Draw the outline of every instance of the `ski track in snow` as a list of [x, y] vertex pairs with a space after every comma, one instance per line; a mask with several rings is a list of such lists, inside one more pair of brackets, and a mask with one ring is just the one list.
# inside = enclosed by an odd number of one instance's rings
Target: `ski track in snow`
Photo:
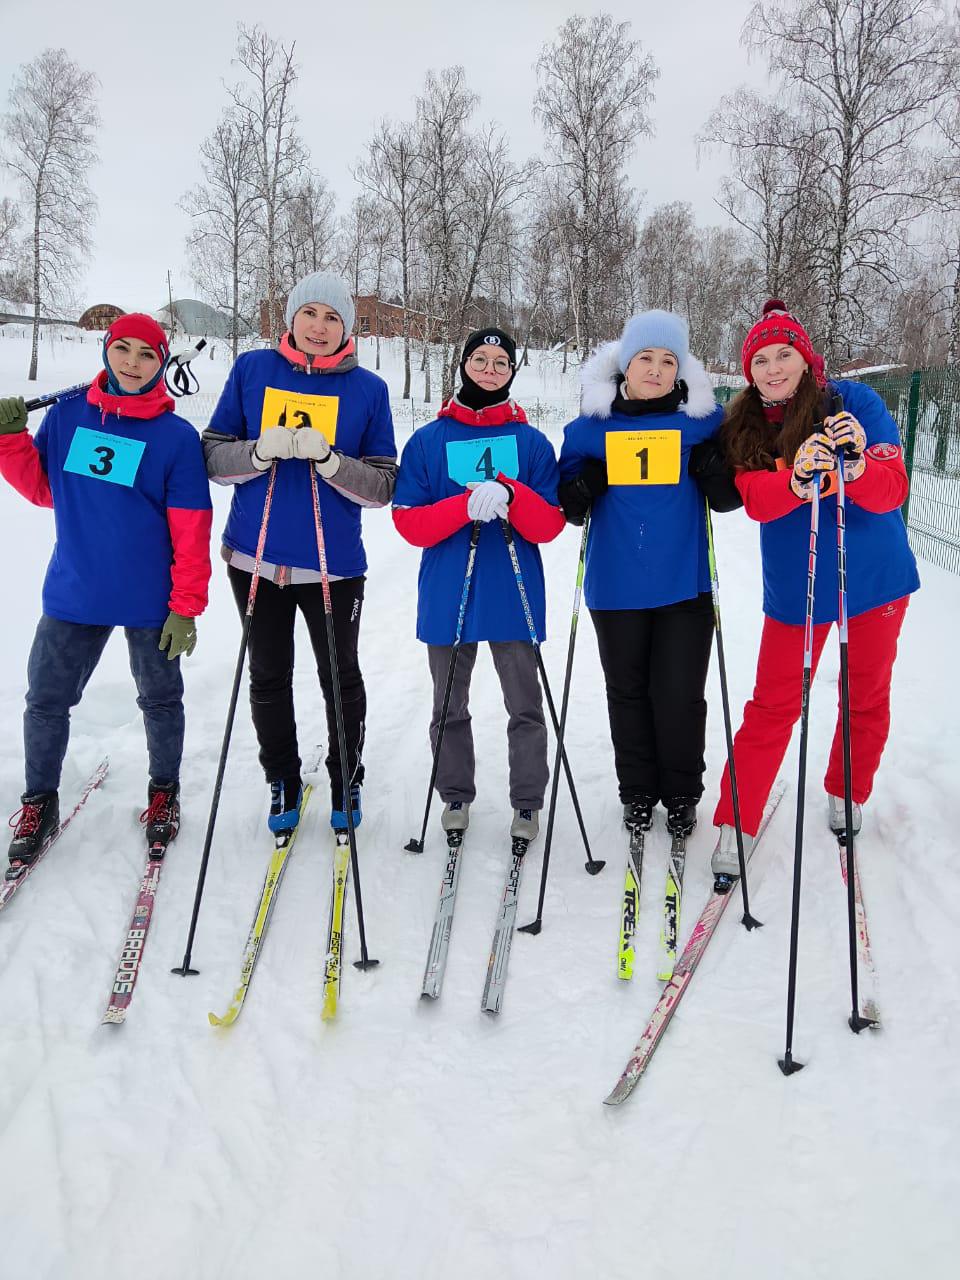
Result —
[[[182, 957], [240, 628], [219, 560], [195, 656], [185, 663], [188, 717], [181, 834], [167, 856], [137, 992], [124, 1027], [99, 1026], [145, 860], [136, 814], [146, 801], [145, 746], [121, 633], [114, 636], [77, 712], [61, 792], [65, 807], [104, 752], [112, 759], [107, 780], [0, 919], [0, 1162], [4, 1175], [0, 1280], [301, 1277], [415, 1280], [699, 1274], [709, 1277], [900, 1280], [906, 1270], [939, 1280], [955, 1275], [960, 958], [959, 791], [960, 703], [953, 671], [960, 581], [921, 562], [924, 586], [909, 608], [894, 685], [892, 737], [858, 844], [884, 1028], [850, 1034], [845, 900], [835, 844], [824, 829], [821, 781], [836, 711], [837, 642], [830, 641], [813, 691], [795, 1053], [807, 1069], [786, 1081], [775, 1065], [783, 1046], [797, 751], [795, 740], [783, 766], [789, 789], [752, 866], [751, 906], [766, 927], [747, 935], [732, 904], [637, 1093], [619, 1110], [601, 1107], [652, 1010], [667, 846], [661, 811], [645, 853], [635, 981], [616, 980], [617, 918], [625, 858], [596, 643], [586, 609], [581, 616], [567, 746], [601, 876], [591, 879], [563, 781], [542, 936], [514, 938], [504, 1010], [495, 1020], [480, 1013], [480, 994], [509, 852], [504, 709], [488, 654], [480, 656], [472, 685], [479, 793], [471, 815], [444, 991], [436, 1005], [417, 999], [445, 853], [435, 797], [424, 855], [402, 851], [421, 823], [429, 768], [427, 660], [414, 635], [417, 557], [381, 510], [363, 517], [370, 564], [361, 645], [369, 702], [364, 820], [358, 834], [369, 949], [382, 966], [362, 974], [351, 883], [340, 1011], [330, 1026], [319, 1021], [331, 854], [324, 769], [291, 859], [242, 1018], [233, 1029], [213, 1030], [205, 1016], [228, 1003], [266, 864], [265, 792], [242, 694], [190, 978], [169, 974]], [[0, 630], [0, 788], [12, 813], [22, 786], [20, 723], [26, 662], [52, 537], [52, 517], [0, 489], [8, 625]], [[740, 513], [715, 519], [734, 720], [750, 692], [761, 622], [757, 529]], [[709, 891], [710, 820], [725, 748], [715, 663], [710, 676], [706, 793], [687, 859], [682, 942]], [[559, 707], [579, 533], [568, 531], [544, 550], [549, 592], [548, 674]], [[96, 347], [45, 340], [39, 389], [68, 385], [96, 371]], [[322, 703], [302, 629], [295, 691], [304, 757], [324, 735]], [[520, 402], [572, 403], [576, 386], [537, 361], [516, 380]], [[25, 391], [26, 343], [10, 329], [0, 347], [3, 395]], [[534, 916], [543, 837], [527, 858], [518, 923]], [[227, 365], [198, 364], [203, 391], [215, 395]], [[385, 343], [387, 380], [398, 387], [398, 351]], [[222, 528], [229, 493], [215, 490], [215, 530]]]

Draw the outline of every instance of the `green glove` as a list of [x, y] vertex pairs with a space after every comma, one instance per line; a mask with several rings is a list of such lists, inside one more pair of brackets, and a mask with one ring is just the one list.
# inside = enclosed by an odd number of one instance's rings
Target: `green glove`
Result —
[[158, 648], [162, 651], [169, 647], [168, 661], [183, 655], [190, 656], [196, 647], [197, 637], [195, 618], [185, 617], [171, 610], [163, 627]]
[[20, 433], [26, 428], [28, 415], [23, 397], [0, 398], [0, 435]]

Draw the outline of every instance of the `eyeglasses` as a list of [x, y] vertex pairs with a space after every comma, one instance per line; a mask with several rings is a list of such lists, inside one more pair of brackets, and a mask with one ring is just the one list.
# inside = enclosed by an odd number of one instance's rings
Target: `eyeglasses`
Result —
[[509, 372], [512, 366], [508, 359], [501, 356], [490, 361], [485, 353], [478, 352], [471, 354], [467, 362], [469, 367], [478, 371], [483, 371], [491, 367], [497, 374], [504, 374]]

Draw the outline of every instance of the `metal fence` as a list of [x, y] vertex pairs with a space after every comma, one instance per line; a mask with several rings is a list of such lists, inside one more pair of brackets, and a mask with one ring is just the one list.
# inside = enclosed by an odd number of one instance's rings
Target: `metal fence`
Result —
[[[910, 483], [910, 494], [902, 510], [912, 547], [918, 556], [960, 575], [960, 367], [946, 367], [867, 374], [858, 379], [876, 390], [899, 425]], [[718, 387], [715, 394], [721, 403], [727, 403], [739, 388]]]

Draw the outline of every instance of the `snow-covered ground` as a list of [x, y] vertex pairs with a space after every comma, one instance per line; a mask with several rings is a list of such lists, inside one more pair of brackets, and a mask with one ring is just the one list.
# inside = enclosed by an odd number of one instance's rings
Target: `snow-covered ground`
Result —
[[[105, 751], [112, 758], [108, 781], [0, 920], [0, 1280], [246, 1280], [255, 1276], [411, 1280], [673, 1276], [879, 1280], [956, 1276], [960, 1187], [960, 885], [956, 652], [960, 581], [928, 565], [909, 612], [894, 684], [893, 732], [859, 845], [884, 1018], [882, 1032], [850, 1034], [844, 893], [834, 844], [824, 828], [820, 780], [833, 728], [838, 660], [830, 646], [812, 697], [810, 779], [795, 1052], [807, 1069], [788, 1080], [781, 1075], [793, 844], [796, 743], [784, 763], [788, 790], [752, 868], [752, 906], [766, 927], [747, 935], [730, 909], [644, 1080], [622, 1109], [602, 1107], [660, 991], [654, 976], [666, 847], [661, 816], [647, 847], [635, 981], [618, 982], [614, 963], [624, 847], [594, 634], [585, 616], [578, 643], [568, 745], [592, 840], [608, 870], [590, 879], [563, 788], [542, 935], [515, 937], [503, 1014], [490, 1020], [478, 1008], [507, 856], [505, 716], [489, 660], [478, 661], [473, 696], [480, 773], [444, 990], [436, 1006], [417, 999], [444, 856], [435, 808], [425, 855], [402, 852], [420, 822], [429, 766], [427, 661], [414, 636], [417, 557], [381, 510], [364, 517], [370, 570], [361, 645], [369, 698], [364, 821], [359, 833], [368, 939], [381, 967], [365, 974], [347, 966], [338, 1021], [322, 1026], [318, 1013], [332, 849], [321, 802], [306, 817], [244, 1014], [231, 1031], [212, 1030], [205, 1015], [227, 1005], [266, 861], [265, 796], [245, 704], [241, 702], [193, 959], [202, 972], [188, 981], [168, 972], [182, 957], [240, 627], [219, 567], [195, 655], [186, 664], [188, 720], [183, 829], [167, 860], [142, 976], [124, 1028], [99, 1026], [144, 861], [137, 816], [145, 801], [146, 757], [122, 635], [115, 635], [75, 717], [62, 791], [65, 803]], [[0, 630], [0, 794], [12, 813], [22, 786], [20, 719], [26, 665], [53, 522], [4, 486], [0, 498], [5, 624]], [[750, 691], [761, 620], [757, 530], [739, 513], [716, 519], [725, 636], [735, 716]], [[709, 891], [710, 818], [724, 752], [716, 671], [710, 681], [707, 791], [688, 857], [684, 937]], [[559, 700], [579, 535], [570, 529], [546, 549], [551, 636], [544, 657]], [[71, 384], [97, 371], [96, 346], [55, 339], [42, 348], [40, 390]], [[574, 405], [576, 386], [548, 357], [517, 376], [520, 402]], [[303, 643], [296, 688], [303, 749], [322, 735], [321, 701]], [[9, 331], [0, 344], [0, 395], [26, 392], [27, 345]], [[540, 845], [533, 846], [522, 891], [521, 919], [535, 911]], [[227, 370], [219, 358], [198, 363], [204, 393], [215, 394]], [[399, 363], [393, 350], [383, 370], [396, 394]], [[216, 491], [216, 526], [222, 526], [228, 494]], [[351, 915], [346, 955], [359, 950]]]

